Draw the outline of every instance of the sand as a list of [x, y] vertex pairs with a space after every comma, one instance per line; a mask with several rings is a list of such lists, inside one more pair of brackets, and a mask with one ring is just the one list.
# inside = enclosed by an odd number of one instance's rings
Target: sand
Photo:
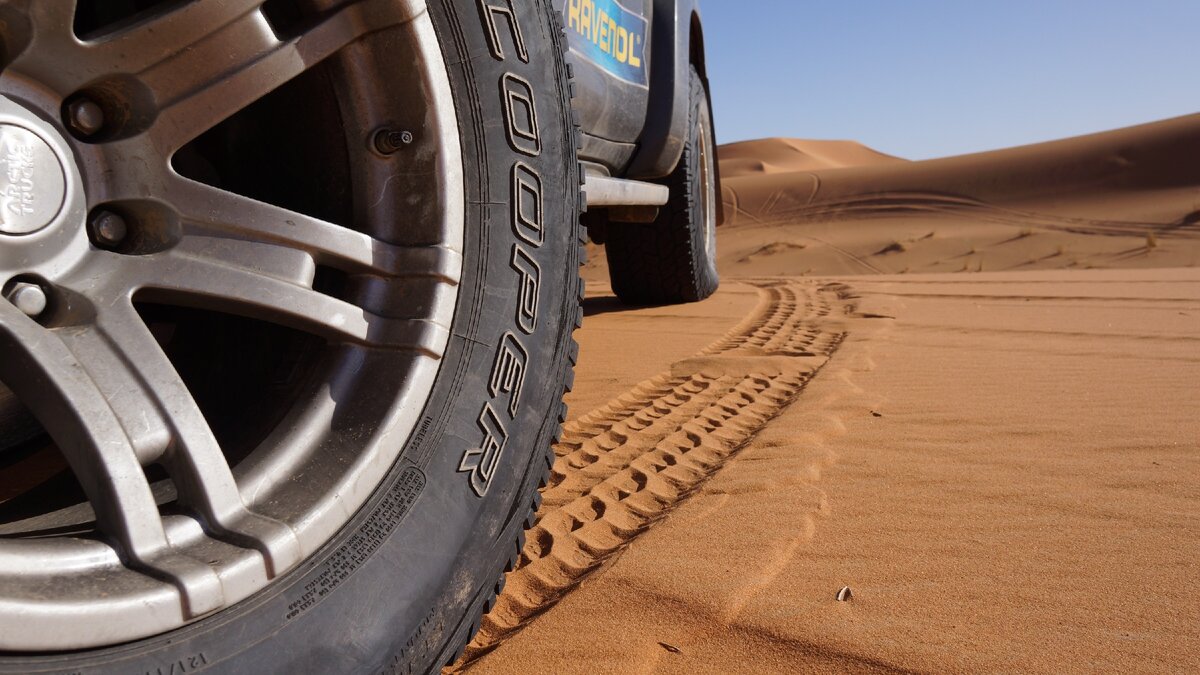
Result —
[[[599, 264], [592, 265], [578, 380], [555, 471], [520, 565], [459, 668], [486, 673], [964, 671], [1045, 672], [1200, 672], [1200, 269], [1196, 211], [1200, 207], [1199, 116], [1107, 134], [962, 158], [909, 163], [852, 145], [768, 140], [733, 154], [737, 176], [728, 180], [743, 210], [721, 229], [723, 287], [713, 299], [692, 306], [628, 310], [613, 302]], [[803, 208], [779, 210], [785, 198], [798, 204], [810, 173], [821, 187]], [[968, 244], [964, 265], [944, 260]], [[898, 195], [922, 195], [901, 206]]]
[[[791, 173], [861, 166], [903, 163], [905, 160], [882, 153], [853, 141], [821, 141], [797, 139], [775, 138], [729, 144], [720, 148], [720, 166], [723, 179], [754, 178], [769, 174]], [[743, 189], [747, 183], [742, 181]]]
[[[920, 162], [899, 162], [885, 156], [874, 157], [856, 144], [838, 144], [825, 151], [824, 167], [797, 162], [793, 171], [747, 173], [746, 149], [736, 145], [732, 160], [721, 159], [727, 225], [721, 239], [721, 271], [727, 275], [805, 275], [1003, 271], [1031, 269], [1152, 268], [1200, 265], [1200, 250], [1193, 243], [1200, 234], [1200, 161], [1200, 114], [1119, 131], [987, 153]], [[810, 148], [811, 142], [774, 140], [755, 142], [764, 157], [794, 154], [794, 148]]]

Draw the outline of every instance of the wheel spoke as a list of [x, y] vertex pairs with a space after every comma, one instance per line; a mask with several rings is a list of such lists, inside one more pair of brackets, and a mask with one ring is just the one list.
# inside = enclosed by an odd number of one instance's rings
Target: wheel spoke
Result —
[[[30, 27], [36, 28], [33, 39], [39, 42], [42, 47], [58, 50], [74, 48], [77, 43], [74, 32], [74, 24], [78, 0], [64, 0], [52, 2], [41, 0], [13, 0], [8, 3], [11, 11], [26, 18]], [[17, 54], [8, 54], [9, 58], [16, 61]]]
[[25, 11], [30, 18], [31, 24], [37, 27], [40, 33], [52, 35], [57, 39], [65, 41], [74, 37], [74, 23], [78, 4], [78, 0], [64, 0], [53, 2], [45, 2], [41, 0], [18, 0], [17, 4], [26, 6]]
[[102, 292], [106, 296], [140, 288], [139, 298], [150, 302], [218, 311], [267, 321], [322, 337], [331, 342], [360, 344], [377, 348], [416, 351], [437, 358], [443, 353], [448, 337], [448, 329], [431, 321], [380, 317], [352, 304], [313, 290], [304, 280], [280, 278], [278, 271], [284, 264], [271, 264], [281, 256], [296, 256], [296, 251], [253, 242], [208, 237], [190, 236], [172, 252], [151, 256], [118, 258], [116, 272], [107, 276], [114, 290]]
[[112, 539], [130, 566], [171, 582], [179, 589], [187, 613], [194, 616], [207, 612], [224, 604], [220, 580], [208, 566], [171, 550], [145, 474], [114, 410], [86, 367], [59, 337], [32, 321], [7, 303], [0, 303], [0, 346], [6, 357], [0, 361], [0, 375], [45, 424], [83, 487], [94, 510], [99, 528]]
[[53, 86], [64, 96], [95, 81], [114, 76], [140, 73], [185, 51], [237, 20], [258, 9], [265, 0], [224, 0], [218, 3], [189, 3], [158, 16], [145, 19], [132, 26], [106, 35], [77, 37], [74, 31], [78, 0], [19, 0], [14, 9], [27, 17], [30, 25], [37, 27], [33, 38], [37, 46], [26, 58], [16, 58], [12, 66]]
[[197, 513], [211, 533], [234, 544], [262, 552], [270, 576], [298, 562], [301, 549], [289, 527], [247, 511], [220, 447], [187, 387], [125, 294], [109, 297], [81, 312], [89, 320], [49, 332], [5, 303], [0, 303], [8, 345], [41, 377], [42, 386], [31, 392], [31, 408], [65, 424], [51, 424], [49, 429], [82, 479], [99, 481], [87, 491], [103, 528], [117, 535], [133, 559], [144, 562], [167, 544], [141, 465], [162, 462], [174, 480], [181, 505]]
[[223, 0], [217, 3], [192, 2], [140, 23], [133, 27], [86, 43], [96, 74], [121, 73], [141, 73], [203, 43], [214, 34], [252, 13], [256, 13], [265, 0]]
[[5, 357], [0, 363], [0, 376], [44, 422], [91, 497], [100, 525], [134, 553], [151, 551], [165, 543], [158, 518], [145, 518], [146, 513], [157, 515], [157, 507], [146, 509], [153, 501], [139, 462], [113, 410], [86, 370], [58, 336], [40, 326], [6, 303], [0, 303], [0, 337]]
[[450, 248], [435, 246], [406, 247], [385, 243], [369, 236], [332, 223], [251, 199], [177, 176], [167, 180], [163, 196], [179, 213], [184, 222], [202, 229], [239, 238], [284, 246], [308, 252], [318, 264], [336, 268], [349, 273], [404, 277], [433, 277], [455, 284], [461, 279], [462, 255]]
[[161, 410], [143, 388], [120, 346], [101, 324], [89, 322], [83, 325], [71, 326], [57, 330], [55, 334], [82, 365], [93, 386], [97, 388], [120, 423], [126, 437], [141, 465], [148, 465], [158, 461], [169, 448], [172, 440], [170, 427]]
[[151, 130], [156, 145], [164, 154], [168, 154], [346, 46], [368, 34], [412, 20], [412, 9], [408, 4], [391, 0], [363, 0], [340, 10], [300, 36], [286, 41], [279, 40], [260, 11], [254, 11], [140, 73], [139, 78], [154, 94], [159, 106], [158, 117]]
[[[187, 387], [153, 335], [128, 302], [115, 302], [98, 312], [95, 326], [111, 353], [120, 359], [136, 380], [137, 387], [134, 391], [105, 392], [110, 399], [118, 395], [139, 399], [143, 411], [155, 410], [168, 424], [170, 443], [160, 461], [174, 480], [181, 504], [197, 513], [212, 533], [237, 545], [261, 551], [272, 576], [299, 561], [299, 546], [292, 532], [285, 525], [250, 513], [245, 507], [229, 466], [211, 429]], [[95, 340], [78, 346], [96, 347]], [[111, 369], [102, 371], [106, 377]]]
[[261, 10], [262, 0], [227, 0], [191, 3], [94, 40], [80, 41], [73, 33], [75, 0], [28, 0], [16, 10], [25, 14], [37, 29], [34, 39], [36, 47], [19, 56], [8, 67], [51, 87], [64, 97], [100, 82], [109, 88], [133, 92], [139, 89], [148, 93], [148, 97], [133, 96], [128, 114], [154, 120], [148, 132], [161, 156], [169, 156], [178, 148], [346, 46], [374, 32], [411, 21], [425, 11], [424, 0], [359, 0], [333, 12], [298, 36], [281, 41]]

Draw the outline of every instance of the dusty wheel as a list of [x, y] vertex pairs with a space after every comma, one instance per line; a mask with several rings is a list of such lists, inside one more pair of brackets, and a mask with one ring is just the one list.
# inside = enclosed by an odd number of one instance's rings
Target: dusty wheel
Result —
[[711, 296], [720, 284], [716, 265], [717, 249], [716, 235], [717, 205], [714, 135], [708, 96], [702, 79], [693, 68], [691, 79], [690, 132], [680, 162], [672, 175], [663, 181], [671, 190], [671, 200], [661, 210], [657, 221], [649, 224], [615, 223], [608, 227], [605, 244], [613, 290], [624, 303], [641, 305], [695, 302]]
[[454, 0], [236, 0], [184, 4], [170, 0], [13, 1], [0, 4], [0, 153], [6, 166], [0, 179], [0, 285], [0, 672], [361, 672], [435, 670], [464, 646], [509, 563], [548, 467], [572, 365], [579, 304], [579, 177], [559, 22], [549, 3], [461, 2]]

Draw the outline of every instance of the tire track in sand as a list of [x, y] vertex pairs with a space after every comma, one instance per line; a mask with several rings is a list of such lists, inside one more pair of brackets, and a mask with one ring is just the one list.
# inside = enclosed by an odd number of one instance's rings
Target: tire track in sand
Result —
[[467, 666], [561, 599], [590, 574], [687, 498], [796, 398], [833, 355], [846, 337], [845, 324], [837, 319], [854, 311], [844, 286], [764, 280], [751, 282], [760, 289], [760, 305], [738, 327], [699, 354], [640, 384], [608, 404], [565, 425], [549, 483], [541, 493], [542, 502], [515, 569], [507, 576], [505, 588], [457, 667]]

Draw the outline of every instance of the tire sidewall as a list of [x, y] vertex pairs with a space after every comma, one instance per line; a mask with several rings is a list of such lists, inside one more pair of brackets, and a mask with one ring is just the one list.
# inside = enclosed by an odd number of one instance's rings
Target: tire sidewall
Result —
[[[691, 196], [689, 225], [691, 229], [693, 258], [696, 262], [697, 287], [708, 292], [704, 297], [713, 292], [719, 284], [717, 264], [716, 220], [717, 216], [716, 204], [705, 204], [705, 195], [716, 195], [716, 151], [714, 130], [709, 97], [702, 78], [693, 66], [690, 73], [689, 135], [684, 156], [681, 161], [688, 163], [689, 189]], [[701, 131], [708, 144], [706, 156], [701, 150]], [[702, 170], [704, 161], [708, 163], [707, 171]], [[704, 185], [705, 176], [709, 178], [708, 186]]]
[[[716, 264], [716, 205], [709, 199], [716, 195], [716, 150], [713, 134], [713, 113], [709, 108], [707, 92], [700, 77], [694, 72], [691, 80], [692, 96], [692, 117], [690, 147], [695, 149], [690, 160], [696, 162], [691, 172], [695, 198], [692, 202], [692, 244], [697, 263], [696, 273], [700, 278], [700, 287], [710, 285], [714, 291], [720, 279]], [[702, 154], [701, 132], [707, 145]], [[703, 171], [704, 163], [708, 164], [707, 171]]]

